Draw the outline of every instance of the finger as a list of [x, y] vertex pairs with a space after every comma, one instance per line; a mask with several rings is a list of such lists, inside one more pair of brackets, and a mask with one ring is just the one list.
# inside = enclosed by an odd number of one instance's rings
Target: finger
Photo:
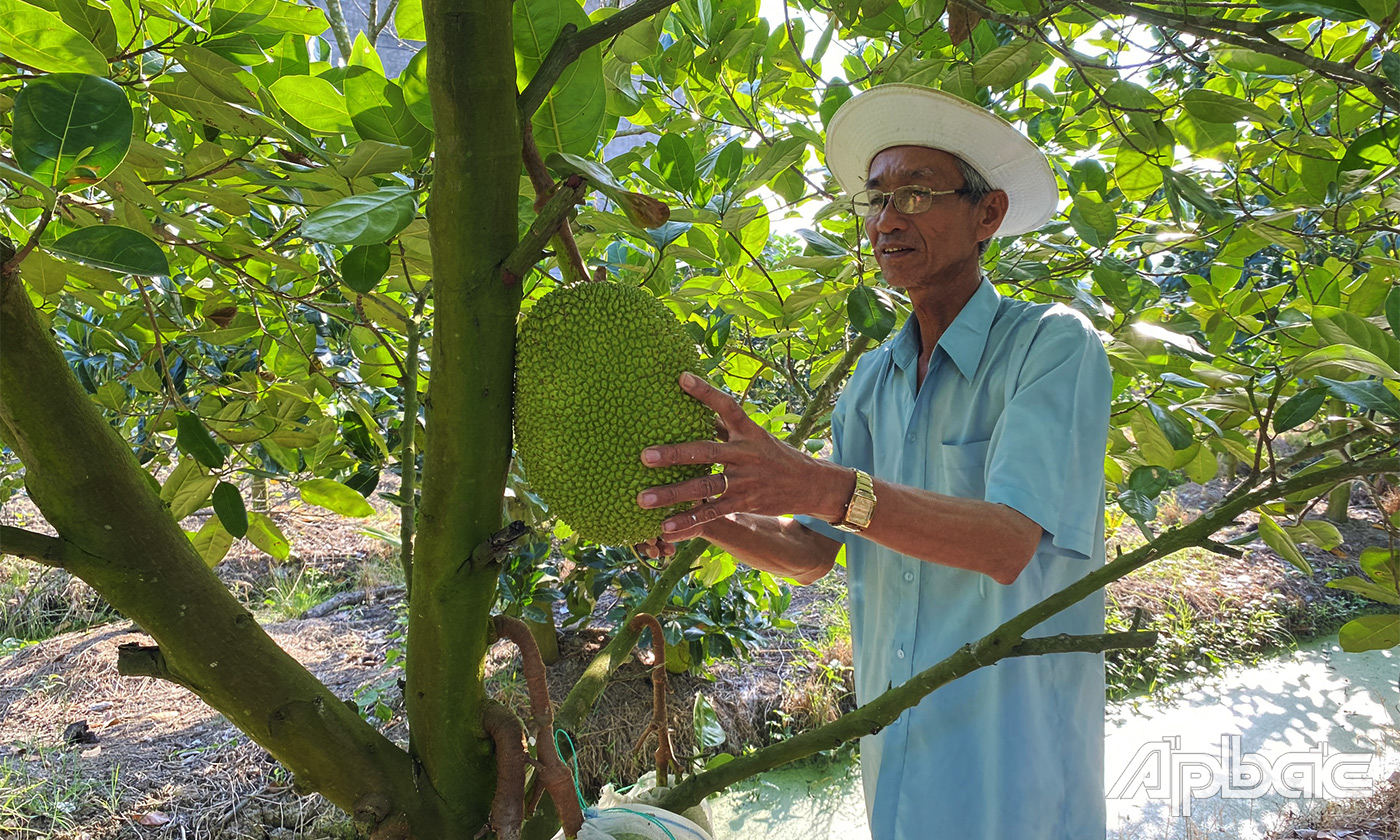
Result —
[[711, 497], [716, 497], [726, 492], [727, 480], [721, 472], [708, 475], [678, 483], [644, 490], [638, 495], [638, 504], [644, 508], [667, 507], [684, 502], [701, 500]]
[[715, 411], [731, 434], [735, 431], [746, 426], [756, 426], [747, 416], [740, 405], [729, 395], [711, 385], [698, 376], [687, 371], [680, 374], [680, 384], [686, 392]]
[[641, 454], [642, 463], [650, 467], [665, 467], [680, 464], [708, 464], [723, 463], [724, 445], [716, 441], [695, 441], [681, 444], [653, 446], [644, 449]]
[[694, 533], [708, 523], [726, 515], [731, 512], [731, 507], [723, 498], [717, 501], [701, 504], [685, 512], [671, 517], [662, 523], [663, 538], [669, 541], [678, 541], [695, 535]]

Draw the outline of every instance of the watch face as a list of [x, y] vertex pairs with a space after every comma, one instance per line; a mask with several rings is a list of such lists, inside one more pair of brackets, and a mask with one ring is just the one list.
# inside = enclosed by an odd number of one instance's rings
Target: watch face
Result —
[[858, 497], [852, 500], [847, 517], [849, 521], [862, 527], [868, 526], [873, 514], [874, 500], [861, 497]]

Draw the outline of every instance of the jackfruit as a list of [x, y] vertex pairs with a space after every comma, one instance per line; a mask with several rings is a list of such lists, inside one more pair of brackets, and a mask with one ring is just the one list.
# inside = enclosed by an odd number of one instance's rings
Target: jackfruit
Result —
[[517, 454], [529, 485], [555, 514], [584, 538], [606, 545], [632, 545], [660, 536], [662, 521], [682, 508], [642, 509], [635, 499], [643, 489], [683, 481], [710, 472], [709, 464], [654, 468], [643, 465], [639, 454], [647, 446], [714, 438], [714, 413], [679, 387], [678, 376], [684, 369], [699, 374], [700, 358], [689, 335], [667, 307], [644, 289], [604, 282], [556, 288], [536, 303], [520, 326], [516, 350], [515, 436]]

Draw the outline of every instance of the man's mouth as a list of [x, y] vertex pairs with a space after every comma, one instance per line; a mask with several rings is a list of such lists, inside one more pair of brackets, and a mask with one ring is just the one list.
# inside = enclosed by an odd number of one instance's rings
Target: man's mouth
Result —
[[901, 245], [882, 245], [879, 250], [880, 256], [896, 256], [908, 253], [912, 253], [914, 249], [910, 247]]

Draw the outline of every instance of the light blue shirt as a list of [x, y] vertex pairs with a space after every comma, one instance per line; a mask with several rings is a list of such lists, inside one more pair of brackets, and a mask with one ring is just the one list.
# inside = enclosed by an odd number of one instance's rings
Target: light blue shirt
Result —
[[[936, 345], [922, 388], [916, 387], [920, 337], [912, 315], [892, 340], [863, 356], [833, 412], [834, 461], [891, 482], [954, 496], [1006, 504], [1043, 527], [1042, 540], [1031, 562], [1012, 585], [1002, 586], [984, 575], [914, 559], [806, 516], [798, 518], [809, 527], [846, 544], [857, 701], [866, 703], [1103, 564], [1104, 461], [1112, 380], [1104, 349], [1092, 328], [1072, 309], [1006, 299], [985, 279]], [[1058, 654], [1002, 660], [940, 688], [879, 733], [861, 740], [861, 764], [873, 840], [1097, 840], [1106, 836], [1103, 761], [1104, 680], [1102, 655]], [[1101, 592], [1035, 628], [1030, 635], [1103, 633]]]

